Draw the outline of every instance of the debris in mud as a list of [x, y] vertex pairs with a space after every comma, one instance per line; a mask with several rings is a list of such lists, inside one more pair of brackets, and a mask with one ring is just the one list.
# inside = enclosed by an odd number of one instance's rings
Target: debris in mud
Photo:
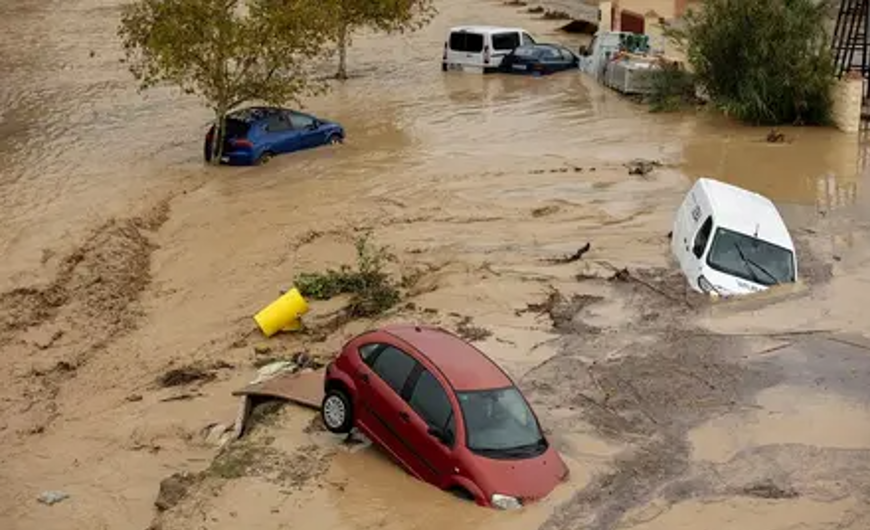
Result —
[[527, 13], [532, 14], [543, 14], [545, 11], [544, 7], [540, 6], [535, 6], [537, 7], [531, 7], [526, 10]]
[[572, 254], [557, 258], [550, 258], [546, 260], [551, 263], [558, 264], [566, 264], [578, 261], [591, 249], [591, 243], [587, 242], [584, 246], [580, 248]]
[[217, 362], [210, 365], [204, 366], [194, 364], [172, 369], [158, 377], [157, 382], [161, 387], [170, 387], [181, 386], [197, 382], [209, 382], [214, 380], [217, 376], [216, 371], [223, 369], [233, 368], [233, 366], [223, 362]]
[[271, 365], [276, 365], [274, 372], [289, 370], [294, 372], [305, 369], [316, 370], [324, 366], [323, 362], [304, 351], [300, 351], [289, 356], [272, 356], [259, 358], [254, 360], [253, 365], [258, 371]]
[[771, 143], [784, 143], [786, 139], [784, 134], [780, 132], [774, 128], [769, 131], [766, 137], [766, 142]]
[[272, 347], [268, 344], [262, 343], [254, 346], [254, 353], [258, 355], [266, 355], [272, 352]]
[[572, 17], [567, 13], [562, 11], [554, 10], [548, 10], [543, 14], [542, 19], [545, 20], [568, 20]]
[[538, 218], [548, 216], [556, 213], [561, 209], [555, 205], [549, 205], [547, 206], [539, 207], [532, 210], [531, 214], [533, 218]]
[[186, 367], [173, 369], [167, 372], [158, 378], [158, 385], [165, 387], [169, 387], [180, 386], [199, 381], [210, 381], [216, 379], [216, 374], [198, 367]]
[[143, 400], [143, 396], [140, 394], [132, 394], [125, 397], [126, 401], [131, 402], [138, 402]]
[[247, 420], [250, 427], [260, 424], [268, 424], [275, 421], [276, 417], [283, 409], [286, 402], [278, 398], [273, 400], [267, 400], [252, 406], [251, 412]]
[[61, 491], [43, 491], [37, 498], [38, 502], [50, 506], [63, 501], [69, 498], [69, 494]]
[[182, 393], [174, 395], [160, 399], [160, 402], [164, 402], [187, 401], [192, 400], [199, 397], [204, 397], [205, 394], [198, 392], [191, 393], [189, 392], [182, 392]]
[[160, 482], [159, 491], [154, 503], [155, 507], [161, 512], [168, 510], [180, 503], [187, 495], [191, 487], [201, 480], [201, 475], [185, 472], [179, 472], [171, 475]]
[[645, 176], [662, 166], [661, 162], [653, 160], [635, 159], [624, 165], [628, 168], [628, 174], [630, 175]]
[[743, 494], [750, 496], [768, 499], [789, 499], [798, 497], [799, 493], [791, 487], [783, 488], [777, 485], [772, 480], [763, 482], [748, 486], [742, 490]]
[[527, 2], [520, 0], [508, 0], [504, 2], [504, 5], [508, 6], [517, 7], [524, 7], [528, 5]]
[[552, 323], [553, 329], [560, 332], [568, 333], [591, 334], [600, 333], [601, 329], [588, 325], [576, 318], [586, 307], [605, 300], [600, 296], [585, 294], [575, 294], [569, 299], [557, 290], [551, 288], [545, 301], [541, 303], [528, 303], [526, 309], [516, 311], [517, 316], [529, 312], [548, 315]]
[[616, 281], [627, 282], [633, 278], [627, 268], [623, 268], [615, 271], [608, 279], [608, 281]]
[[465, 316], [456, 324], [456, 332], [459, 337], [469, 342], [475, 342], [484, 340], [493, 335], [492, 331], [473, 324], [473, 319], [469, 316]]

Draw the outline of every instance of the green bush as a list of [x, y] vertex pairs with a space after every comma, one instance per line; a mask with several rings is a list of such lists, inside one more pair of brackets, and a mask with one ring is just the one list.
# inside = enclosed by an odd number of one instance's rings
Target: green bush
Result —
[[696, 94], [694, 77], [682, 67], [679, 63], [663, 61], [660, 65], [660, 69], [652, 73], [650, 84], [651, 92], [646, 96], [645, 101], [650, 107], [650, 112], [669, 112], [676, 111], [688, 105], [694, 105], [698, 103]]
[[813, 0], [704, 0], [699, 9], [688, 12], [683, 26], [680, 30], [668, 29], [669, 35], [683, 44], [698, 83], [708, 95], [711, 103], [728, 115], [757, 125], [794, 124], [826, 124], [830, 122], [831, 106], [830, 90], [834, 81], [834, 67], [830, 50], [826, 1], [819, 3]]
[[368, 317], [377, 315], [392, 307], [400, 301], [401, 295], [397, 287], [385, 269], [388, 262], [396, 259], [386, 247], [372, 245], [370, 241], [370, 234], [366, 233], [355, 240], [357, 266], [355, 270], [345, 264], [337, 270], [329, 269], [324, 272], [310, 273], [303, 273], [297, 276], [295, 285], [303, 296], [318, 300], [325, 300], [341, 294], [351, 294], [347, 311], [351, 317]]

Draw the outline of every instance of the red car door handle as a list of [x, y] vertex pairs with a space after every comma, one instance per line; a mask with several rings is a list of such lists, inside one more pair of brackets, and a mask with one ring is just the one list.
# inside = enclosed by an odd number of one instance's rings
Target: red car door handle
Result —
[[403, 421], [408, 422], [410, 421], [410, 416], [407, 412], [401, 411], [400, 413], [399, 411], [399, 416]]

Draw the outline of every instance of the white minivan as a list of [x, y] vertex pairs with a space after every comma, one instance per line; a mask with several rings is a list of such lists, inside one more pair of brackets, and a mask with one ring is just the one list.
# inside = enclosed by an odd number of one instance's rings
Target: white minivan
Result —
[[442, 71], [454, 70], [481, 73], [490, 73], [497, 70], [503, 57], [521, 45], [535, 44], [535, 40], [522, 28], [497, 27], [492, 26], [463, 26], [451, 28], [444, 45], [442, 64]]
[[797, 278], [797, 262], [795, 248], [788, 230], [775, 205], [764, 196], [732, 185], [708, 178], [700, 178], [688, 192], [675, 217], [671, 239], [671, 249], [693, 290], [716, 296], [729, 296], [762, 291], [773, 285], [796, 282]]

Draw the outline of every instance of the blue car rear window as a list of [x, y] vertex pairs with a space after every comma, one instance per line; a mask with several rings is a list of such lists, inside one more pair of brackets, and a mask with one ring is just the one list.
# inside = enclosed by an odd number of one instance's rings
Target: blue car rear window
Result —
[[226, 137], [240, 137], [246, 135], [249, 130], [250, 126], [248, 123], [239, 120], [228, 118], [226, 121]]

